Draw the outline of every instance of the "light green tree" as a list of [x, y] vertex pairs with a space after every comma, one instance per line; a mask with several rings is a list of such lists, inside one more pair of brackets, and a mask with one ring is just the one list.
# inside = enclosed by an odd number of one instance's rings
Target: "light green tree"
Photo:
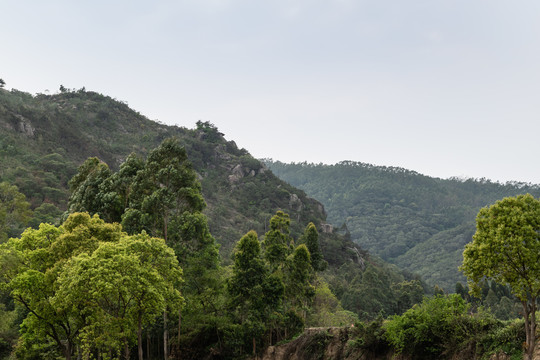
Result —
[[172, 309], [179, 308], [181, 299], [179, 291], [181, 272], [173, 250], [166, 246], [162, 239], [152, 238], [146, 234], [130, 236], [124, 235], [117, 243], [103, 243], [90, 255], [84, 253], [71, 259], [58, 279], [59, 289], [51, 302], [58, 308], [66, 307], [84, 311], [90, 319], [81, 331], [84, 336], [83, 348], [88, 352], [94, 348], [106, 352], [111, 349], [124, 349], [124, 355], [128, 360], [131, 341], [137, 339], [139, 360], [143, 359], [142, 332], [144, 327], [153, 323], [158, 315], [162, 313], [167, 306]]
[[0, 247], [0, 261], [3, 270], [1, 275], [14, 300], [26, 309], [28, 314], [21, 327], [21, 347], [30, 347], [34, 344], [53, 341], [66, 359], [71, 359], [76, 345], [82, 345], [87, 354], [93, 349], [118, 349], [122, 344], [124, 354], [128, 353], [125, 347], [137, 337], [139, 344], [139, 356], [142, 356], [141, 339], [142, 327], [154, 321], [156, 313], [161, 312], [166, 304], [177, 309], [181, 300], [178, 290], [181, 274], [174, 251], [167, 247], [163, 240], [152, 238], [145, 234], [129, 236], [122, 230], [120, 224], [107, 224], [96, 215], [91, 217], [86, 213], [77, 213], [70, 216], [61, 227], [41, 223], [39, 229], [27, 229], [20, 238], [13, 238]]
[[473, 241], [466, 245], [463, 255], [463, 263], [460, 268], [468, 278], [471, 290], [478, 295], [480, 290], [479, 285], [483, 278], [490, 278], [501, 284], [510, 286], [514, 295], [521, 301], [525, 322], [527, 353], [528, 358], [532, 360], [536, 336], [536, 320], [537, 300], [540, 293], [540, 201], [529, 194], [505, 198], [488, 207], [481, 209], [477, 216], [476, 223], [476, 232], [473, 237]]

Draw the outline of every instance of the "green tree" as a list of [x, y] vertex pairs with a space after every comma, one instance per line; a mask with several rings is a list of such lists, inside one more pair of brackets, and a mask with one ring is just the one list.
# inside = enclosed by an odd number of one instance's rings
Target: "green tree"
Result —
[[283, 293], [283, 286], [277, 278], [270, 278], [263, 258], [262, 257], [260, 244], [256, 232], [252, 231], [243, 236], [237, 244], [234, 254], [233, 274], [228, 283], [228, 291], [231, 296], [232, 304], [236, 308], [240, 321], [245, 328], [245, 333], [252, 339], [252, 353], [256, 356], [256, 349], [257, 339], [261, 339], [265, 329], [265, 323], [267, 316], [268, 307], [277, 307], [281, 299], [279, 295]]
[[469, 306], [457, 293], [448, 296], [440, 295], [430, 298], [425, 298], [422, 303], [408, 310], [402, 315], [392, 316], [384, 325], [386, 338], [398, 353], [404, 353], [418, 359], [431, 359], [438, 358], [444, 352], [450, 352], [467, 337], [475, 333], [475, 329], [471, 331], [467, 326], [467, 313]]
[[[169, 245], [169, 225], [186, 212], [199, 212], [204, 209], [205, 203], [202, 197], [200, 184], [190, 162], [188, 161], [186, 152], [177, 139], [167, 139], [157, 148], [150, 153], [142, 170], [137, 172], [134, 185], [134, 191], [130, 199], [130, 208], [123, 216], [123, 223], [129, 229], [137, 229], [137, 233], [144, 227], [154, 236], [162, 237]], [[127, 216], [130, 209], [136, 211]]]
[[26, 201], [26, 197], [18, 191], [17, 187], [6, 182], [0, 182], [0, 243], [5, 242], [10, 237], [18, 236], [22, 231], [32, 216], [32, 212], [30, 209], [30, 204]]
[[143, 327], [152, 324], [158, 315], [164, 311], [166, 307], [179, 308], [181, 298], [178, 290], [181, 278], [181, 272], [173, 250], [167, 247], [162, 239], [152, 238], [146, 234], [131, 236], [123, 236], [118, 243], [103, 243], [90, 255], [84, 253], [71, 259], [58, 279], [59, 289], [51, 302], [58, 308], [66, 307], [86, 312], [90, 319], [81, 331], [84, 336], [84, 347], [87, 352], [94, 347], [103, 351], [124, 348], [124, 356], [128, 359], [131, 340], [137, 338], [139, 360], [143, 360], [142, 335]]
[[323, 258], [323, 255], [319, 243], [319, 235], [315, 225], [313, 223], [309, 223], [305, 230], [302, 240], [306, 245], [309, 251], [311, 258], [311, 265], [315, 271], [323, 271], [327, 268], [328, 264]]
[[270, 265], [273, 272], [277, 270], [284, 265], [285, 261], [291, 250], [290, 245], [291, 239], [289, 234], [290, 220], [290, 216], [282, 211], [277, 211], [275, 215], [270, 220], [270, 230], [265, 234], [264, 245], [264, 256]]
[[[200, 184], [185, 151], [178, 139], [172, 138], [163, 141], [161, 145], [152, 151], [144, 162], [138, 155], [131, 154], [116, 173], [111, 173], [107, 165], [94, 158], [88, 159], [79, 169], [79, 173], [69, 182], [73, 193], [70, 199], [70, 211], [88, 211], [102, 215], [108, 221], [121, 221], [123, 229], [129, 234], [137, 234], [144, 230], [151, 235], [165, 239], [167, 245], [174, 249], [185, 275], [186, 280], [182, 288], [185, 299], [184, 314], [179, 313], [179, 335], [181, 321], [194, 328], [203, 329], [218, 316], [214, 305], [218, 298], [218, 292], [223, 290], [219, 268], [219, 254], [217, 245], [209, 230], [206, 216], [202, 212], [206, 205], [202, 196]], [[166, 324], [164, 338], [167, 337], [168, 328]]]
[[501, 284], [510, 286], [514, 295], [521, 301], [525, 323], [527, 354], [528, 358], [532, 359], [535, 345], [537, 300], [540, 293], [540, 262], [538, 257], [540, 253], [540, 201], [529, 194], [505, 198], [488, 207], [481, 209], [477, 216], [476, 225], [476, 232], [471, 243], [466, 245], [463, 255], [463, 263], [461, 269], [468, 278], [472, 291], [479, 294], [479, 284], [484, 277], [490, 278]]
[[88, 159], [79, 167], [78, 172], [69, 182], [71, 194], [69, 201], [69, 213], [80, 212], [87, 212], [92, 215], [97, 214], [106, 221], [111, 222], [120, 222], [123, 209], [121, 201], [115, 189], [111, 178], [112, 174], [107, 164], [101, 161], [96, 156]]
[[118, 224], [107, 224], [95, 214], [92, 218], [86, 213], [77, 213], [69, 216], [65, 223], [58, 227], [48, 224], [41, 224], [38, 230], [28, 228], [20, 238], [12, 238], [0, 248], [0, 260], [3, 269], [2, 276], [15, 301], [26, 309], [27, 315], [21, 327], [21, 347], [29, 349], [36, 344], [47, 344], [52, 340], [67, 359], [71, 359], [76, 344], [81, 346], [84, 352], [109, 350], [129, 357], [129, 344], [136, 338], [139, 345], [139, 357], [142, 357], [142, 328], [154, 322], [157, 315], [166, 307], [179, 308], [181, 298], [178, 290], [182, 275], [175, 254], [161, 239], [153, 238], [146, 234], [128, 236]]
[[310, 280], [313, 274], [313, 270], [311, 263], [310, 254], [305, 244], [302, 244], [295, 248], [294, 252], [289, 256], [287, 264], [284, 270], [285, 284], [285, 296], [287, 304], [287, 310], [293, 310], [297, 313], [302, 315], [303, 320], [305, 320], [309, 302], [315, 294], [315, 288], [311, 285]]

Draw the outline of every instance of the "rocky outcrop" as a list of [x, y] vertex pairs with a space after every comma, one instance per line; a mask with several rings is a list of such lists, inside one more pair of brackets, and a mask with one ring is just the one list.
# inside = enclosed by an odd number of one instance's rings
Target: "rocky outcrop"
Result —
[[17, 130], [22, 133], [29, 137], [34, 137], [35, 128], [31, 125], [30, 121], [29, 121], [22, 116], [21, 115], [17, 115], [17, 117], [19, 121], [17, 125]]
[[323, 359], [342, 360], [388, 360], [392, 358], [392, 354], [389, 353], [379, 354], [368, 353], [349, 344], [350, 328], [346, 327], [330, 327], [328, 328], [309, 328], [305, 330], [303, 334], [286, 344], [268, 347], [262, 357], [258, 359], [265, 360], [319, 360]]
[[325, 223], [324, 223], [322, 224], [321, 225], [321, 230], [323, 233], [327, 233], [329, 234], [333, 233], [333, 225]]
[[304, 206], [298, 195], [297, 195], [293, 193], [290, 194], [289, 203], [289, 208], [295, 211], [302, 211], [304, 207]]

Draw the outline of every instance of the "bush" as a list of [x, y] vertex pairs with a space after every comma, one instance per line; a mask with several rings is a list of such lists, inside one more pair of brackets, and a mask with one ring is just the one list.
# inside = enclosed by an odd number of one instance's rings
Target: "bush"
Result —
[[393, 316], [383, 326], [386, 332], [385, 337], [398, 353], [413, 355], [417, 358], [432, 358], [447, 353], [454, 352], [476, 334], [480, 329], [493, 323], [489, 316], [483, 316], [473, 317], [468, 315], [469, 306], [457, 293], [447, 296], [439, 295], [429, 298], [425, 298], [421, 304], [416, 305], [400, 316]]

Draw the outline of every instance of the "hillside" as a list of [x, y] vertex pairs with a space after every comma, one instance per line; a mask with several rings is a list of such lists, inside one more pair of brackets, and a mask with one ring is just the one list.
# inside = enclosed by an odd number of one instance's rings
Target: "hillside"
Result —
[[452, 292], [457, 281], [464, 282], [464, 277], [456, 270], [462, 261], [463, 246], [472, 240], [475, 229], [475, 218], [479, 209], [507, 196], [530, 193], [536, 197], [540, 196], [540, 186], [521, 183], [500, 184], [484, 179], [444, 179], [432, 178], [406, 169], [376, 166], [368, 164], [347, 161], [332, 165], [299, 163], [287, 164], [277, 161], [265, 160], [266, 165], [280, 178], [303, 190], [310, 196], [322, 202], [327, 210], [329, 222], [339, 226], [345, 224], [351, 235], [352, 240], [369, 251], [402, 268], [419, 274], [431, 285], [438, 285]]
[[211, 230], [222, 247], [221, 251], [226, 261], [233, 245], [244, 234], [252, 228], [262, 235], [271, 216], [279, 209], [286, 211], [294, 221], [292, 231], [296, 238], [310, 221], [320, 226], [325, 222], [324, 209], [320, 203], [307, 197], [305, 193], [278, 179], [244, 149], [239, 149], [233, 141], [229, 141], [211, 124], [199, 122], [196, 129], [164, 125], [150, 120], [121, 102], [104, 95], [82, 89], [77, 91], [66, 90], [58, 94], [36, 96], [16, 90], [8, 91], [0, 89], [0, 179], [15, 185], [26, 195], [38, 217], [33, 221], [35, 226], [43, 218], [50, 219], [52, 212], [56, 217], [65, 210], [69, 196], [67, 183], [76, 172], [79, 165], [89, 157], [98, 157], [114, 171], [132, 151], [143, 156], [169, 137], [177, 137], [185, 147], [189, 158], [200, 177], [207, 206], [206, 212], [209, 218]]

